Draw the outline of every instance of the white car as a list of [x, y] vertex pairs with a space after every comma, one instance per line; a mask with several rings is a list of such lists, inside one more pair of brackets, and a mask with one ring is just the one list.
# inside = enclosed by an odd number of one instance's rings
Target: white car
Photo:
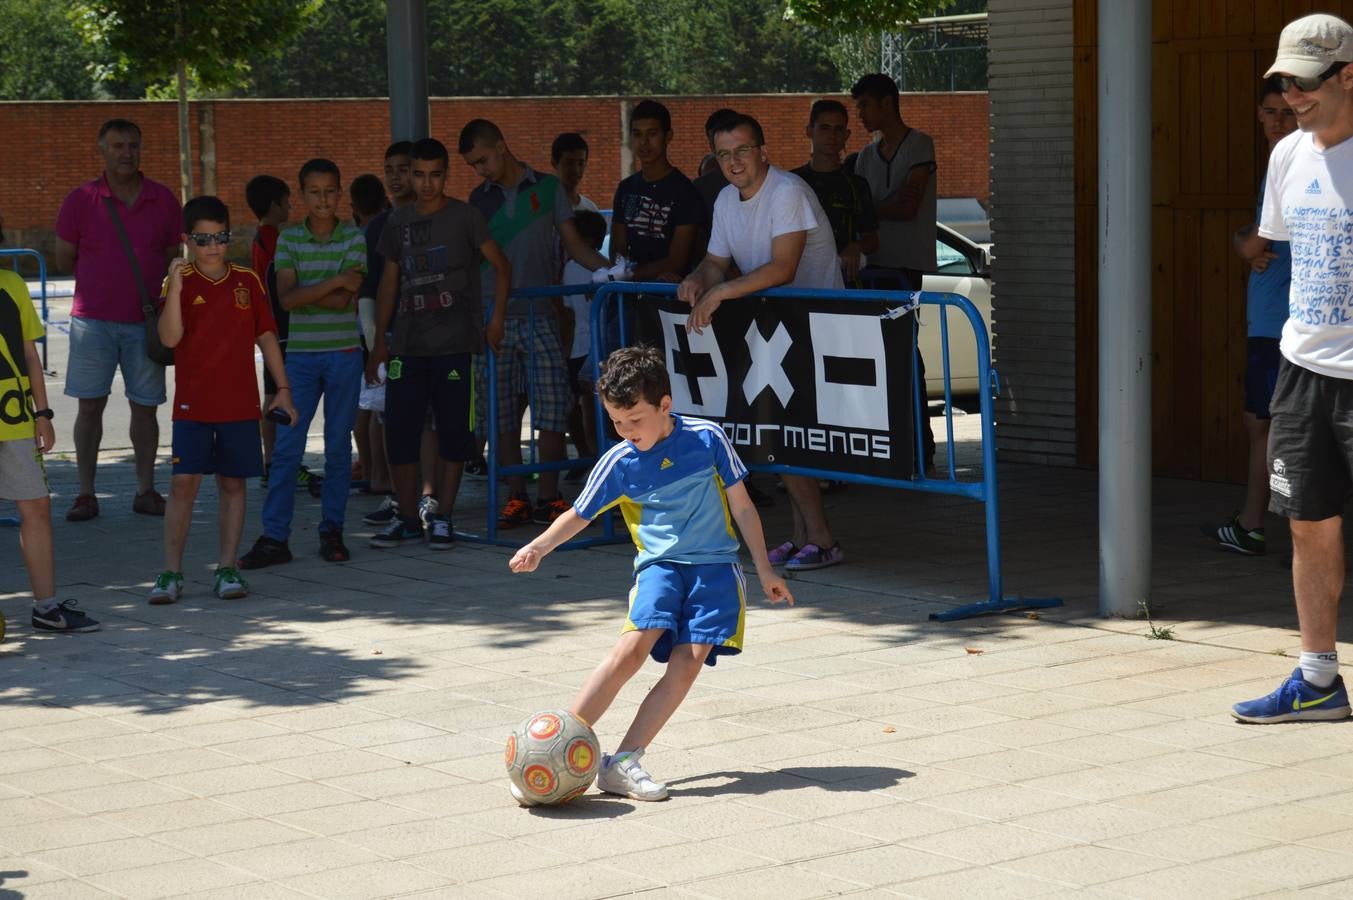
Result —
[[[923, 276], [922, 291], [959, 294], [971, 301], [984, 321], [989, 343], [991, 335], [991, 287], [990, 268], [993, 257], [988, 247], [972, 242], [941, 222], [937, 228], [937, 271]], [[966, 316], [957, 308], [947, 307], [951, 391], [954, 396], [976, 396], [983, 388], [983, 379], [978, 371], [976, 341]], [[942, 400], [944, 396], [943, 362], [939, 308], [931, 306], [921, 308], [918, 343], [926, 365], [926, 387], [930, 400]]]

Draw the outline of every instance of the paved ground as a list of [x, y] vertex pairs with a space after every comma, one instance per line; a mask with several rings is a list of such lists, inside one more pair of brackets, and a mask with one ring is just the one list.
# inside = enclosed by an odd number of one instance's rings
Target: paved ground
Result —
[[[929, 613], [983, 596], [985, 575], [978, 507], [938, 497], [852, 489], [829, 498], [850, 564], [795, 579], [796, 608], [750, 605], [747, 652], [708, 671], [650, 753], [651, 770], [672, 785], [671, 801], [649, 805], [593, 794], [565, 809], [522, 811], [508, 797], [500, 753], [506, 731], [533, 709], [565, 703], [615, 635], [622, 612], [631, 552], [621, 545], [555, 555], [533, 576], [509, 575], [506, 549], [464, 543], [448, 553], [367, 550], [358, 521], [372, 499], [354, 496], [348, 511], [352, 563], [325, 565], [311, 546], [318, 501], [298, 495], [297, 562], [253, 575], [251, 597], [227, 603], [209, 597], [215, 506], [211, 489], [200, 499], [187, 564], [189, 592], [177, 607], [149, 607], [143, 599], [160, 557], [159, 522], [129, 512], [134, 481], [124, 451], [110, 450], [100, 474], [104, 516], [87, 524], [57, 523], [62, 589], [107, 625], [94, 636], [31, 635], [14, 532], [0, 530], [0, 603], [12, 618], [0, 665], [0, 898], [166, 897], [605, 897], [635, 893], [681, 897], [1158, 897], [1353, 896], [1353, 723], [1260, 727], [1232, 723], [1228, 704], [1269, 690], [1294, 664], [1295, 636], [1281, 529], [1267, 559], [1224, 556], [1196, 535], [1198, 522], [1230, 513], [1235, 489], [1163, 480], [1156, 485], [1155, 623], [1175, 639], [1148, 640], [1146, 622], [1096, 617], [1095, 479], [1091, 473], [1008, 466], [1001, 471], [1007, 592], [1068, 599], [1064, 609], [936, 625]], [[646, 666], [597, 729], [609, 748], [661, 670]], [[50, 468], [59, 512], [74, 490], [73, 463], [56, 458]], [[457, 519], [466, 528], [485, 513], [474, 484]], [[783, 501], [765, 515], [773, 541], [786, 525]], [[246, 542], [256, 534], [261, 492], [253, 489]]]

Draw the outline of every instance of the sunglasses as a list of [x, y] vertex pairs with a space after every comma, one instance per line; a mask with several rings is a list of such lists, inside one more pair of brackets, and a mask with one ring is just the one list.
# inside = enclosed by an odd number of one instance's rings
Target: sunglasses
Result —
[[1305, 94], [1318, 90], [1324, 82], [1335, 76], [1345, 67], [1346, 63], [1339, 62], [1333, 65], [1318, 76], [1310, 77], [1300, 77], [1288, 75], [1279, 75], [1275, 76], [1283, 92], [1287, 92], [1294, 87]]
[[223, 246], [228, 245], [231, 239], [231, 233], [229, 230], [215, 233], [192, 233], [188, 236], [194, 244], [199, 247], [205, 247], [215, 243]]

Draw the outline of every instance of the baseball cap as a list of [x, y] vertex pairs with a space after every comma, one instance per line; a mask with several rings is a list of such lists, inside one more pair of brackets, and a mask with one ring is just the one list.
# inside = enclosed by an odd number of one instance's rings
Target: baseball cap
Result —
[[1300, 77], [1316, 77], [1338, 62], [1353, 62], [1353, 26], [1341, 19], [1327, 14], [1313, 14], [1298, 19], [1285, 26], [1280, 35], [1276, 59], [1264, 77], [1279, 73]]

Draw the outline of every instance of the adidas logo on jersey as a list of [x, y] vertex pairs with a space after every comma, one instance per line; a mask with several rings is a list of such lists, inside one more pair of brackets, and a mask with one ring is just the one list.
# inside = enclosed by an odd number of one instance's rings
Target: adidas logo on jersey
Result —
[[192, 305], [205, 305], [206, 301], [203, 296], [199, 295], [193, 299]]
[[1322, 192], [1318, 179], [1313, 179], [1305, 189], [1305, 193], [1309, 195], [1320, 195]]
[[670, 468], [675, 464], [668, 458], [663, 458], [663, 459], [660, 465], [660, 470], [664, 470]]

